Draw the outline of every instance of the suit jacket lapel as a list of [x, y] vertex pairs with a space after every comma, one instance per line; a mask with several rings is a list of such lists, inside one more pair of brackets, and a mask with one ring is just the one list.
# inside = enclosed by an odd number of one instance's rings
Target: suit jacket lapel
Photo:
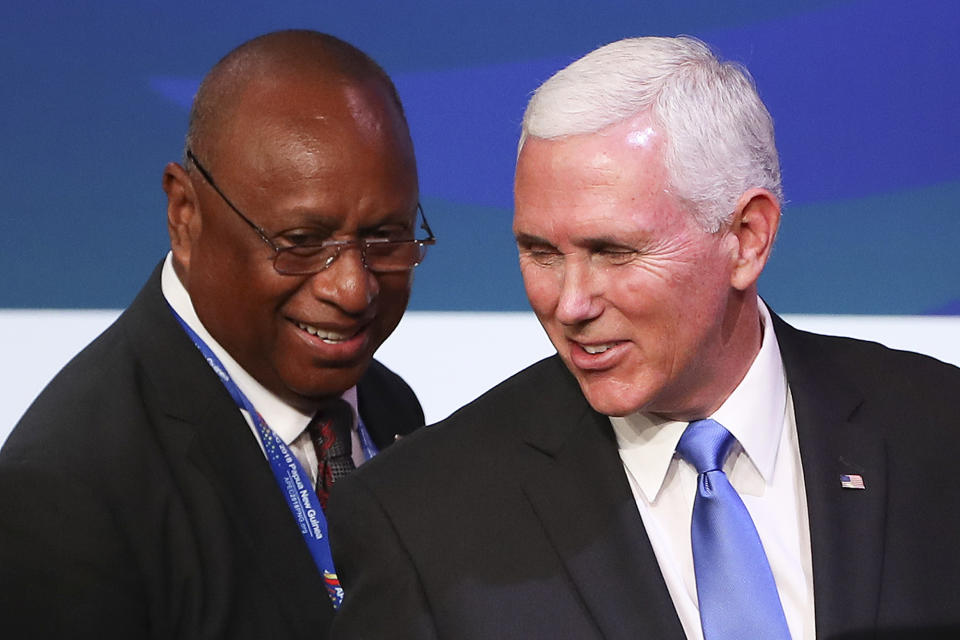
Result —
[[626, 477], [609, 420], [589, 407], [572, 377], [565, 370], [556, 372], [563, 381], [553, 395], [555, 412], [537, 417], [527, 426], [520, 464], [525, 492], [562, 561], [574, 585], [604, 638], [684, 638], [684, 634], [645, 531]]
[[[824, 338], [797, 331], [774, 316], [776, 331], [793, 396], [809, 514], [813, 565], [817, 637], [833, 637], [843, 632], [873, 628], [877, 615], [885, 541], [884, 516], [887, 496], [885, 442], [869, 424], [865, 424], [857, 418], [865, 399], [851, 382], [837, 373], [841, 368], [831, 357]], [[840, 475], [862, 475], [866, 490], [842, 489]]]
[[255, 438], [227, 391], [174, 318], [160, 292], [159, 280], [156, 276], [128, 312], [138, 316], [134, 331], [146, 334], [133, 342], [142, 346], [142, 359], [155, 394], [154, 403], [165, 412], [164, 435], [177, 442], [218, 494], [226, 513], [235, 526], [237, 545], [251, 562], [256, 563], [265, 578], [265, 586], [275, 593], [279, 605], [285, 608], [287, 622], [301, 629], [300, 633], [306, 635], [328, 627], [333, 611], [322, 580]]
[[212, 407], [202, 419], [193, 425], [196, 436], [190, 454], [198, 469], [207, 475], [222, 501], [225, 510], [236, 527], [236, 534], [251, 561], [256, 563], [281, 606], [286, 609], [288, 623], [300, 629], [303, 634], [316, 633], [330, 624], [332, 608], [320, 575], [276, 482], [261, 451], [254, 440], [248, 426], [235, 407]]

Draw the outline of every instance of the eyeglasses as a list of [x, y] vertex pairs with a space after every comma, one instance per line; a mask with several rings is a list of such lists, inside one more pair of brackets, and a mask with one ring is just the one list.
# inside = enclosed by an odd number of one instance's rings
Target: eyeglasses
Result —
[[427, 238], [398, 240], [386, 238], [369, 238], [354, 240], [324, 240], [320, 242], [311, 242], [305, 238], [307, 234], [299, 233], [281, 236], [283, 244], [279, 244], [270, 238], [265, 230], [256, 224], [238, 209], [217, 185], [212, 176], [188, 147], [186, 157], [198, 170], [205, 180], [223, 200], [274, 252], [272, 259], [274, 270], [283, 275], [310, 275], [318, 273], [330, 267], [347, 247], [358, 247], [365, 268], [374, 273], [387, 273], [408, 271], [419, 265], [425, 258], [427, 247], [436, 244], [436, 239], [418, 202], [417, 209], [421, 221], [420, 228], [427, 234]]

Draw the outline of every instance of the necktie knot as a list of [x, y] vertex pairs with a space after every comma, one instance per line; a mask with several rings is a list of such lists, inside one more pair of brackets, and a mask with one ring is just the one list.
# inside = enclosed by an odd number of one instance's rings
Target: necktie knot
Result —
[[339, 456], [350, 452], [351, 434], [353, 423], [353, 410], [349, 403], [341, 398], [335, 398], [326, 402], [317, 413], [311, 423], [312, 428], [320, 431], [323, 437], [336, 443], [333, 450], [329, 455]]
[[676, 447], [677, 453], [685, 460], [694, 466], [699, 474], [721, 469], [734, 443], [735, 439], [729, 431], [713, 419], [705, 419], [691, 422], [682, 435]]

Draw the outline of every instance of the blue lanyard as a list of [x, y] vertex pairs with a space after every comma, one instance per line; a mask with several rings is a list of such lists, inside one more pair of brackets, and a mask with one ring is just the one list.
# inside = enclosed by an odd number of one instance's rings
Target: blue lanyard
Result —
[[379, 451], [372, 439], [358, 411], [357, 429], [361, 447], [365, 460], [371, 460]]
[[[298, 460], [288, 448], [281, 438], [274, 433], [231, 378], [219, 359], [208, 346], [171, 307], [171, 311], [224, 385], [238, 406], [246, 410], [253, 421], [259, 438], [275, 478], [299, 527], [313, 559], [322, 576], [334, 608], [339, 608], [343, 598], [343, 593], [334, 566], [329, 543], [327, 522], [309, 477]], [[372, 458], [378, 452], [362, 421], [358, 419], [358, 430], [363, 451], [366, 459]]]

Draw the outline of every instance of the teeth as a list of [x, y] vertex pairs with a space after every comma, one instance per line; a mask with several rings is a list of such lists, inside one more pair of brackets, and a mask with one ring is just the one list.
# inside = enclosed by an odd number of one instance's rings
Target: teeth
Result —
[[324, 342], [332, 344], [339, 343], [352, 337], [352, 334], [346, 334], [326, 331], [305, 323], [297, 322], [297, 326], [301, 329], [317, 337], [321, 338]]
[[602, 353], [614, 346], [614, 344], [610, 344], [596, 345], [582, 345], [582, 347], [587, 353], [592, 354], [597, 354]]

